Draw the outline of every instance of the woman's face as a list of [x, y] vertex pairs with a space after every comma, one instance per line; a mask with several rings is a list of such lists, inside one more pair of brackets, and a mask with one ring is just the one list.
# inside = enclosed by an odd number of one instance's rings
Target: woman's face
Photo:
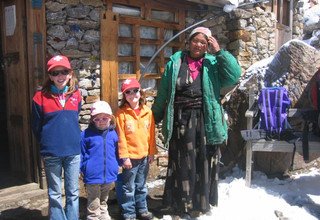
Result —
[[72, 72], [69, 70], [63, 67], [54, 67], [49, 73], [50, 80], [52, 81], [57, 88], [61, 90], [62, 89], [64, 88], [72, 77]]
[[192, 38], [189, 43], [190, 43], [190, 56], [193, 58], [198, 58], [202, 57], [207, 50], [208, 48], [208, 44], [207, 39], [205, 35], [201, 33], [199, 33]]

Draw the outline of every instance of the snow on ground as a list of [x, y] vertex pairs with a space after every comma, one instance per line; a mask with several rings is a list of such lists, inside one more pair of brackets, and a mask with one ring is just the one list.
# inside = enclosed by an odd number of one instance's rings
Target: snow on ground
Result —
[[[212, 207], [210, 215], [204, 215], [197, 218], [199, 220], [207, 220], [211, 219], [220, 220], [277, 220], [281, 219], [294, 220], [313, 220], [320, 219], [320, 172], [317, 168], [312, 168], [306, 173], [294, 175], [290, 178], [282, 180], [276, 178], [272, 179], [268, 179], [266, 175], [260, 172], [253, 172], [252, 184], [250, 188], [245, 186], [245, 173], [238, 168], [234, 168], [232, 174], [219, 182], [219, 203], [218, 207]], [[147, 185], [151, 188], [164, 183], [164, 180], [158, 180]], [[163, 220], [171, 220], [171, 216], [164, 216]]]

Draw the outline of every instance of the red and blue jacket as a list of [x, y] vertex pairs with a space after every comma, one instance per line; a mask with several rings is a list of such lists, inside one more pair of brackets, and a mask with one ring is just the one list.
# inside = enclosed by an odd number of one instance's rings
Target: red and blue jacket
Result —
[[53, 156], [60, 157], [76, 155], [80, 154], [81, 149], [80, 145], [81, 137], [81, 131], [79, 125], [79, 113], [81, 109], [81, 103], [82, 99], [79, 90], [76, 90], [75, 92], [66, 96], [64, 108], [60, 103], [57, 95], [50, 93], [45, 93], [42, 91], [37, 91], [33, 98], [32, 105], [32, 129], [36, 137], [40, 144], [40, 154], [43, 156]]

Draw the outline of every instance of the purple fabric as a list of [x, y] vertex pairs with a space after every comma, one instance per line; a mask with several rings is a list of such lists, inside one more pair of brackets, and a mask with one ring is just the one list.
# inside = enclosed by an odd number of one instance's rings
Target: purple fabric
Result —
[[280, 134], [283, 129], [285, 129], [285, 125], [287, 117], [287, 108], [290, 106], [291, 102], [288, 96], [287, 90], [283, 87], [268, 87], [262, 89], [258, 100], [258, 104], [261, 111], [260, 122], [260, 127], [268, 132]]

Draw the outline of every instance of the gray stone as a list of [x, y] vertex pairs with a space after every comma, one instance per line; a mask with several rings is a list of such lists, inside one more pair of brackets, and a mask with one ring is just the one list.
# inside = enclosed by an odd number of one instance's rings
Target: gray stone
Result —
[[89, 6], [78, 5], [78, 6], [70, 8], [67, 9], [67, 15], [72, 18], [76, 18], [79, 19], [87, 17], [89, 15], [90, 11], [91, 10]]
[[90, 19], [97, 22], [100, 22], [100, 10], [94, 9], [89, 13], [89, 15]]
[[88, 93], [90, 96], [100, 96], [100, 89], [92, 89], [94, 90], [89, 90]]
[[83, 19], [85, 20], [68, 20], [66, 24], [70, 26], [76, 26], [82, 29], [82, 30], [97, 29], [98, 29], [100, 24], [99, 23], [95, 21], [89, 20]]
[[[79, 87], [82, 88], [87, 89], [91, 89], [92, 87], [92, 81], [89, 79], [80, 79], [79, 83]], [[89, 95], [89, 92], [88, 93]]]
[[78, 49], [78, 42], [73, 36], [71, 39], [70, 37], [67, 41], [66, 45], [66, 49]]
[[89, 5], [95, 7], [99, 7], [103, 6], [103, 1], [101, 0], [80, 0], [80, 2], [84, 5]]
[[67, 5], [68, 4], [62, 4], [58, 2], [49, 1], [44, 5], [46, 5], [46, 9], [53, 12], [59, 12], [63, 10]]
[[83, 37], [84, 42], [89, 43], [93, 43], [95, 42], [99, 44], [100, 46], [100, 32], [98, 31], [93, 30], [90, 30], [86, 31]]
[[63, 26], [59, 25], [55, 25], [51, 27], [47, 30], [47, 33], [48, 35], [54, 37], [52, 38], [57, 38], [61, 40], [67, 40], [68, 38], [68, 32], [67, 34]]
[[80, 43], [79, 48], [79, 50], [89, 52], [93, 49], [93, 45], [92, 45], [88, 43]]
[[65, 23], [66, 19], [67, 16], [65, 11], [60, 11], [58, 12], [47, 12], [46, 15], [46, 19], [47, 23], [56, 25], [59, 24], [60, 24], [60, 25]]
[[60, 41], [48, 40], [47, 43], [53, 48], [56, 50], [60, 50], [64, 48], [66, 44], [66, 42], [64, 41]]
[[89, 57], [92, 55], [89, 53], [77, 50], [71, 49], [64, 49], [63, 51], [62, 49], [62, 54], [64, 54], [69, 57], [76, 58], [84, 58]]

